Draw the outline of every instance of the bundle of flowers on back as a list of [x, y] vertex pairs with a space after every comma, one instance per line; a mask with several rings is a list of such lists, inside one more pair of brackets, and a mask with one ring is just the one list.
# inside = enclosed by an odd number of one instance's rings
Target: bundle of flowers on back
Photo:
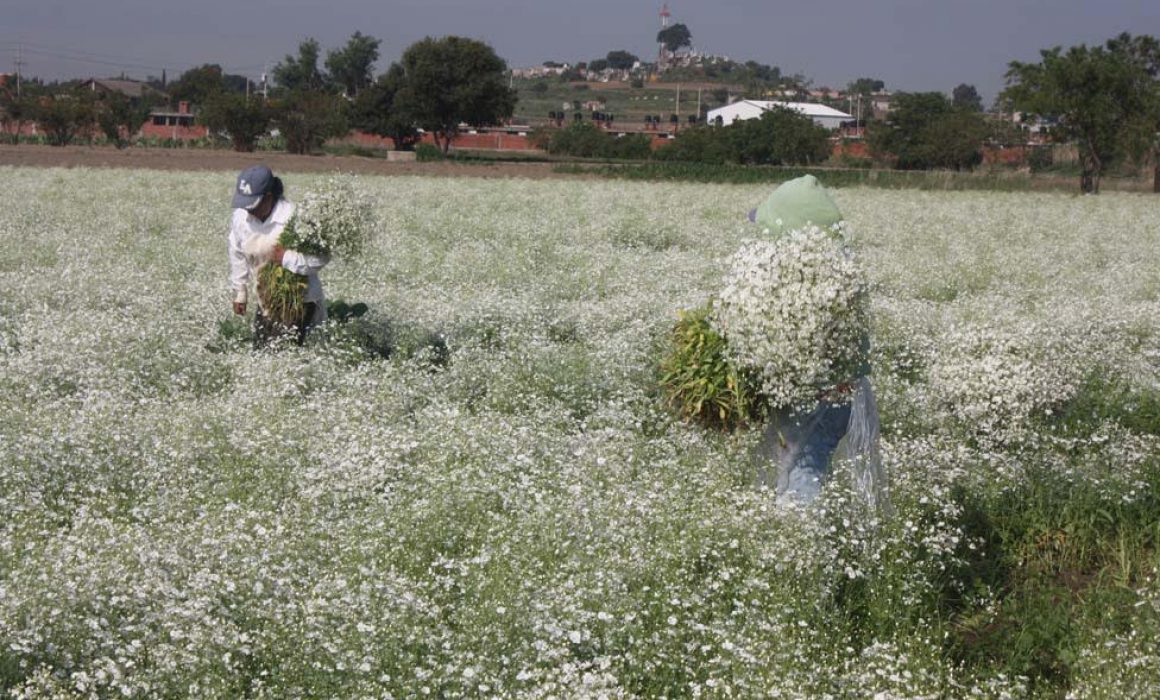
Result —
[[849, 396], [840, 389], [864, 373], [868, 346], [867, 283], [858, 265], [840, 240], [840, 229], [823, 229], [810, 225], [773, 240], [749, 241], [735, 256], [714, 310], [714, 324], [726, 339], [729, 356], [739, 367], [753, 370], [760, 378], [760, 392], [771, 407], [810, 407], [822, 396], [834, 397]]
[[[306, 193], [296, 205], [294, 215], [279, 236], [278, 244], [286, 249], [309, 255], [346, 259], [359, 254], [370, 241], [374, 228], [370, 204], [349, 182], [331, 178], [319, 188]], [[294, 325], [303, 320], [305, 306], [304, 297], [307, 287], [307, 277], [290, 272], [280, 265], [266, 263], [257, 270], [257, 292], [263, 310], [270, 318], [286, 325]]]

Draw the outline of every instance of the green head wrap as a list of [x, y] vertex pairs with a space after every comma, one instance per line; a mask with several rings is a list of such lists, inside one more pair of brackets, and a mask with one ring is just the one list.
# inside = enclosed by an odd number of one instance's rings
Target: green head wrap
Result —
[[825, 230], [843, 220], [843, 216], [820, 182], [811, 174], [782, 183], [755, 211], [750, 217], [760, 225], [769, 229], [771, 235], [776, 238], [787, 232], [802, 228], [809, 222]]

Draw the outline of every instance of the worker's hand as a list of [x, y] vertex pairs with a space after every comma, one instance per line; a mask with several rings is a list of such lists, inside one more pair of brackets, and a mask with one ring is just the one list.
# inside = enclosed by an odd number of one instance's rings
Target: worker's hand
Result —
[[246, 302], [233, 302], [233, 310], [235, 315], [244, 316], [246, 312], [246, 308], [247, 306]]
[[281, 245], [276, 244], [271, 253], [271, 258], [273, 262], [277, 265], [282, 266], [283, 257], [286, 251]]

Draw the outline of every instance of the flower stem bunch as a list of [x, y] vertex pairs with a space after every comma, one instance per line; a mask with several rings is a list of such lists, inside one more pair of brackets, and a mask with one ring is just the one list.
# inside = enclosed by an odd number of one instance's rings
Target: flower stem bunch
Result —
[[761, 419], [762, 402], [757, 394], [753, 373], [739, 370], [729, 359], [725, 340], [711, 324], [712, 302], [702, 307], [679, 312], [678, 320], [670, 335], [670, 347], [660, 366], [660, 382], [669, 405], [683, 418], [710, 427], [731, 431]]
[[[348, 259], [362, 252], [371, 239], [374, 229], [371, 208], [368, 200], [347, 183], [331, 177], [321, 187], [308, 192], [296, 205], [293, 217], [279, 236], [278, 243], [283, 248], [310, 255]], [[275, 263], [266, 263], [259, 268], [257, 275], [257, 289], [264, 311], [274, 320], [286, 325], [292, 325], [302, 322], [305, 311], [304, 297], [307, 287], [307, 278], [292, 272]]]
[[735, 256], [715, 306], [712, 322], [725, 338], [730, 360], [741, 368], [759, 375], [759, 390], [771, 407], [812, 406], [821, 395], [841, 396], [840, 387], [865, 373], [868, 351], [868, 284], [859, 266], [843, 243], [841, 225], [826, 229], [810, 224], [773, 240], [755, 240], [744, 245]]

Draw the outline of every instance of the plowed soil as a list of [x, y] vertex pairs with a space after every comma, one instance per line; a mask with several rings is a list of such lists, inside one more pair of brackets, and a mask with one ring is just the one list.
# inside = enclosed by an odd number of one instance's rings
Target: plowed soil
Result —
[[26, 145], [0, 145], [0, 166], [49, 167], [75, 167], [236, 172], [256, 163], [264, 163], [276, 172], [337, 172], [361, 174], [501, 178], [532, 178], [577, 177], [552, 172], [553, 163], [519, 163], [390, 162], [383, 158], [321, 155], [304, 156], [275, 152], [240, 153], [223, 150], [140, 148], [117, 149], [110, 147], [71, 146], [61, 147]]

